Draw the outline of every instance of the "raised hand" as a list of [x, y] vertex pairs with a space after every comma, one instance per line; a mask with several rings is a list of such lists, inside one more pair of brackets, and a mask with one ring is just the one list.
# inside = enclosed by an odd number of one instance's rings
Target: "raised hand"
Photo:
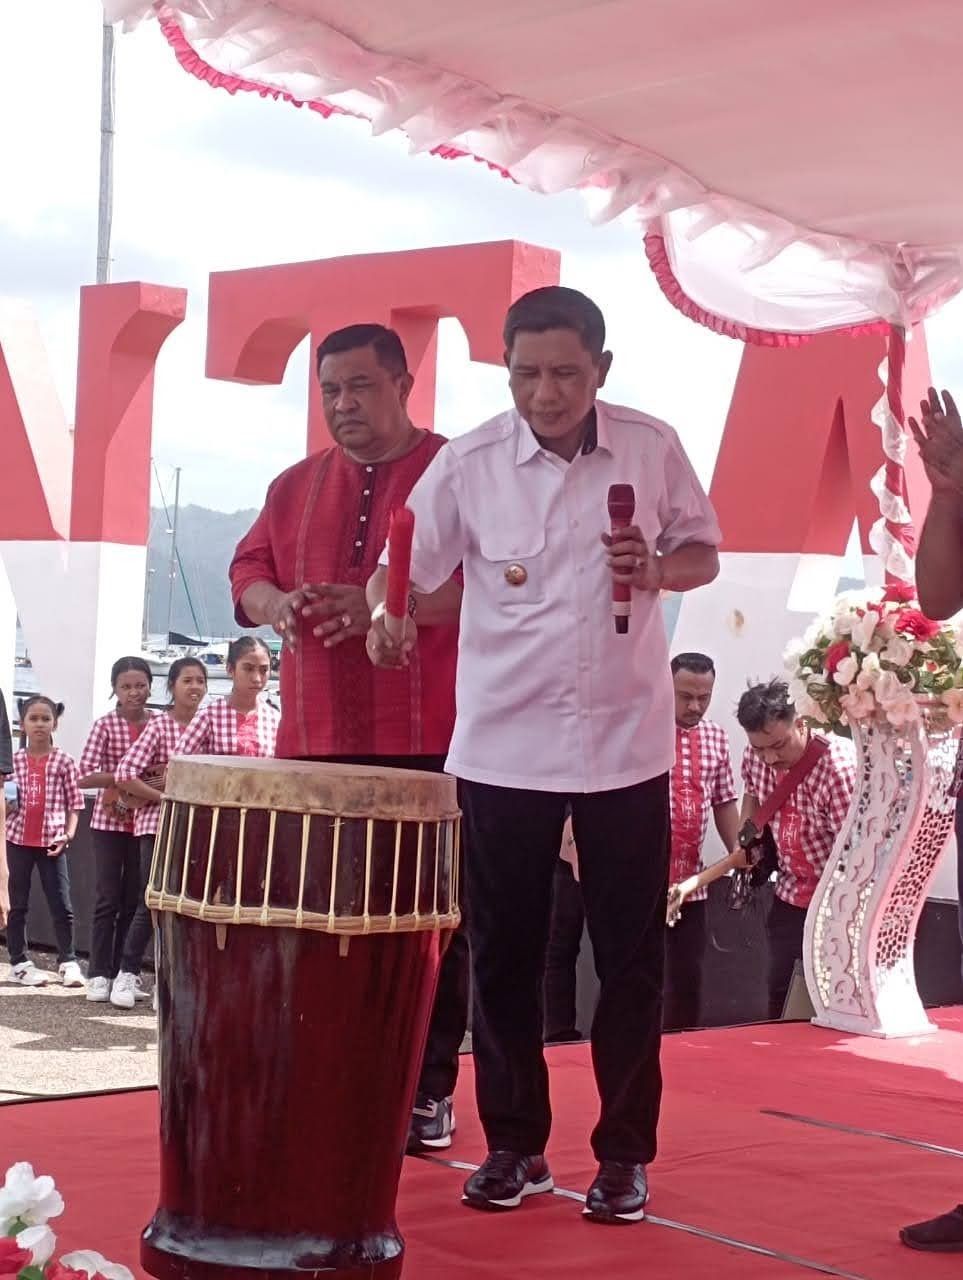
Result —
[[927, 400], [921, 401], [921, 420], [910, 416], [908, 423], [917, 445], [929, 480], [934, 492], [955, 493], [963, 497], [963, 426], [959, 411], [950, 393], [944, 389], [942, 403], [938, 392], [930, 387]]

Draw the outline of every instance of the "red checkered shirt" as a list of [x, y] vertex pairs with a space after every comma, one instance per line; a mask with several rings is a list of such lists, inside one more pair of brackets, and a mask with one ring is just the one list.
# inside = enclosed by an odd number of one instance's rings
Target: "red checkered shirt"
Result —
[[[134, 727], [116, 710], [100, 718], [92, 726], [79, 760], [78, 769], [81, 778], [97, 773], [114, 774], [119, 763], [135, 740]], [[92, 829], [117, 832], [134, 833], [133, 817], [125, 821], [103, 806], [104, 791], [97, 793], [90, 824]], [[154, 717], [155, 713], [149, 713], [148, 723]]]
[[[830, 747], [773, 818], [771, 825], [778, 852], [776, 895], [785, 902], [798, 907], [808, 907], [833, 848], [836, 837], [848, 814], [856, 777], [855, 750], [849, 740], [833, 734], [826, 737]], [[742, 776], [748, 793], [761, 803], [771, 794], [782, 775], [761, 761], [752, 748], [747, 748], [742, 761]]]
[[[670, 799], [672, 828], [670, 883], [675, 884], [703, 870], [702, 849], [707, 833], [710, 814], [715, 807], [735, 801], [737, 796], [732, 770], [729, 741], [725, 730], [714, 722], [703, 720], [691, 730], [676, 726], [676, 755], [671, 777]], [[704, 887], [688, 895], [689, 902], [707, 898], [708, 888]]]
[[[230, 705], [227, 697], [214, 700], [197, 712], [194, 718], [184, 731], [177, 747], [177, 755], [209, 754], [218, 755], [254, 755], [273, 758], [275, 751], [280, 713], [264, 699], [260, 700], [250, 718], [256, 721], [253, 733], [247, 734], [241, 730], [247, 718]], [[246, 738], [256, 746], [256, 750], [244, 750]]]
[[[83, 812], [84, 800], [78, 785], [79, 774], [76, 762], [71, 756], [54, 746], [46, 758], [45, 780], [46, 789], [41, 838], [38, 847], [46, 848], [65, 831], [68, 811]], [[26, 749], [20, 749], [13, 756], [14, 773], [21, 799], [17, 809], [8, 815], [6, 823], [6, 838], [13, 843], [23, 843], [29, 770], [29, 757]]]
[[[121, 760], [113, 773], [117, 781], [129, 781], [164, 769], [172, 755], [176, 752], [183, 728], [168, 712], [153, 718]], [[144, 805], [134, 811], [134, 834], [138, 836], [156, 834], [160, 813], [160, 804], [155, 803]]]

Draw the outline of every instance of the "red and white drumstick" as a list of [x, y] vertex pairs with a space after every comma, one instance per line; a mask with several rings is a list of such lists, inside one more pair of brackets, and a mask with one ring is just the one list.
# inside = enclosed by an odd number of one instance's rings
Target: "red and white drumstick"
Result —
[[412, 547], [415, 520], [413, 512], [405, 506], [392, 512], [389, 525], [388, 540], [388, 564], [385, 609], [385, 626], [391, 639], [397, 644], [403, 640], [408, 612]]

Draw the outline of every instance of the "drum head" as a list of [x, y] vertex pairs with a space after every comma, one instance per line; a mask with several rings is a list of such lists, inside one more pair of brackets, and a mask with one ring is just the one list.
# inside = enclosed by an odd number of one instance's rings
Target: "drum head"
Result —
[[336, 815], [411, 822], [441, 822], [459, 815], [455, 779], [447, 775], [420, 771], [302, 761], [214, 756], [173, 757], [168, 765], [165, 798], [194, 805]]

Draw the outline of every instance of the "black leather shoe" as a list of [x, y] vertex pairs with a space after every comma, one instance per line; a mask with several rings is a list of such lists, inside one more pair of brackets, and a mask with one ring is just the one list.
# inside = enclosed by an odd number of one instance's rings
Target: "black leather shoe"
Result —
[[463, 1191], [463, 1202], [471, 1207], [484, 1210], [509, 1210], [519, 1206], [523, 1198], [552, 1190], [554, 1183], [543, 1155], [526, 1156], [510, 1151], [499, 1150], [490, 1152], [481, 1167], [466, 1180]]
[[940, 1252], [963, 1252], [963, 1203], [951, 1211], [938, 1217], [903, 1228], [900, 1233], [900, 1240], [910, 1248], [921, 1251]]
[[604, 1160], [600, 1164], [598, 1173], [587, 1193], [583, 1213], [592, 1220], [605, 1223], [629, 1223], [642, 1220], [648, 1196], [646, 1169], [641, 1164]]

